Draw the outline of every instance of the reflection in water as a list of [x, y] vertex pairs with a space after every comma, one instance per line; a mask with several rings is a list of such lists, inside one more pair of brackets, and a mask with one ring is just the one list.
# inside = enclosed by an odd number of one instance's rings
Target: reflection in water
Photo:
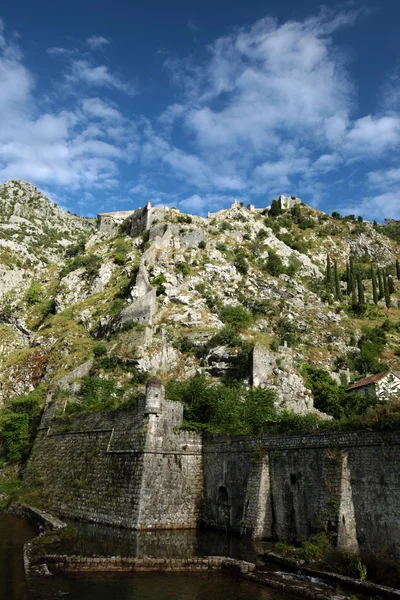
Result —
[[97, 555], [106, 556], [125, 556], [144, 557], [142, 556], [175, 558], [212, 555], [229, 556], [255, 562], [257, 553], [261, 550], [258, 545], [256, 549], [250, 541], [235, 535], [213, 530], [196, 530], [142, 531], [138, 532], [131, 530], [114, 528], [109, 526], [87, 523], [71, 522], [78, 530], [78, 537], [73, 543], [58, 549], [58, 553], [66, 553], [87, 556]]
[[132, 576], [85, 576], [85, 578], [67, 579], [58, 582], [54, 580], [50, 581], [54, 590], [58, 586], [58, 596], [71, 600], [214, 600], [220, 600], [226, 598], [234, 600], [281, 600], [287, 597], [277, 592], [267, 588], [225, 575], [217, 574], [178, 574], [143, 573]]
[[36, 531], [25, 522], [13, 516], [0, 513], [0, 600], [26, 600], [29, 598], [24, 573], [22, 547], [24, 543], [36, 535]]
[[[285, 595], [225, 574], [156, 573], [79, 575], [74, 578], [53, 577], [32, 579], [29, 583], [29, 592], [25, 580], [22, 557], [23, 544], [36, 535], [36, 531], [27, 523], [9, 515], [0, 515], [0, 600], [48, 600], [64, 598], [70, 600], [217, 600], [226, 597], [236, 600], [282, 600]], [[167, 556], [171, 557], [214, 554], [227, 555], [254, 560], [255, 554], [254, 549], [239, 538], [212, 531], [181, 531], [137, 532], [96, 525], [78, 523], [79, 538], [68, 551], [79, 551], [83, 554]]]

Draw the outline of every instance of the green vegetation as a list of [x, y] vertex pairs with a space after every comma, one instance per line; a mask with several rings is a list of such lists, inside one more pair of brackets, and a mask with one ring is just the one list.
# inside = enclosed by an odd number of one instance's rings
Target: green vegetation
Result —
[[[82, 385], [76, 401], [68, 403], [66, 407], [66, 413], [73, 413], [83, 411], [99, 411], [108, 410], [114, 408], [119, 395], [116, 382], [113, 378], [108, 379], [97, 377], [85, 376], [82, 381]], [[110, 366], [107, 362], [107, 367]]]
[[39, 283], [35, 282], [32, 282], [25, 295], [25, 299], [27, 303], [28, 304], [32, 305], [40, 301], [42, 297], [43, 291], [43, 290]]
[[240, 434], [260, 433], [264, 430], [267, 423], [270, 419], [275, 418], [274, 395], [271, 390], [261, 389], [247, 389], [243, 386], [230, 386], [220, 383], [212, 383], [202, 375], [197, 375], [185, 381], [170, 381], [166, 387], [166, 397], [170, 400], [179, 401], [184, 404], [184, 428], [217, 432], [226, 432]]
[[62, 278], [74, 271], [80, 268], [84, 268], [86, 273], [87, 278], [91, 279], [95, 278], [98, 274], [102, 261], [101, 257], [94, 254], [89, 254], [87, 255], [78, 255], [72, 259], [68, 259], [65, 265], [61, 271], [59, 276]]
[[305, 379], [306, 383], [313, 393], [314, 401], [314, 407], [329, 415], [339, 420], [345, 417], [351, 417], [364, 414], [368, 408], [375, 406], [377, 401], [372, 398], [361, 396], [355, 392], [351, 393], [346, 391], [347, 387], [341, 387], [332, 379], [327, 371], [308, 365], [305, 369]]
[[251, 326], [253, 322], [253, 318], [251, 313], [246, 309], [239, 305], [234, 306], [232, 305], [227, 305], [222, 308], [219, 314], [220, 319], [225, 325], [229, 325], [235, 329], [245, 329]]
[[115, 241], [113, 246], [113, 257], [114, 261], [117, 265], [124, 266], [127, 262], [128, 258], [128, 254], [132, 249], [132, 243], [131, 238], [127, 237], [118, 237]]
[[176, 270], [181, 273], [184, 278], [185, 278], [191, 274], [191, 270], [190, 266], [187, 262], [181, 261], [183, 262], [178, 262], [176, 265]]
[[3, 448], [4, 457], [7, 461], [14, 462], [25, 459], [29, 454], [39, 420], [42, 405], [43, 407], [45, 393], [43, 387], [39, 387], [29, 394], [19, 396], [6, 402], [5, 406], [0, 413], [0, 443]]

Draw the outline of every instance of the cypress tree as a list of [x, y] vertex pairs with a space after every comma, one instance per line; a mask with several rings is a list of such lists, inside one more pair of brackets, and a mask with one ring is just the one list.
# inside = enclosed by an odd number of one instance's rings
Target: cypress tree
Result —
[[280, 204], [278, 200], [273, 199], [271, 205], [271, 207], [269, 211], [268, 216], [274, 217], [279, 216], [282, 212]]
[[350, 254], [349, 261], [349, 273], [350, 281], [349, 279], [350, 285], [350, 289], [352, 293], [355, 286], [355, 280], [354, 261], [354, 257], [351, 255]]
[[372, 285], [373, 301], [376, 306], [378, 303], [378, 296], [377, 285], [376, 274], [374, 270], [373, 265], [371, 265], [371, 277]]
[[331, 263], [331, 259], [328, 253], [326, 256], [326, 272], [325, 277], [326, 287], [329, 293], [332, 293], [333, 289], [332, 268]]
[[398, 258], [396, 261], [396, 269], [397, 279], [400, 280], [400, 264]]
[[383, 281], [384, 295], [386, 307], [389, 309], [391, 304], [391, 300], [390, 295], [388, 282], [385, 270], [384, 269], [382, 275]]
[[335, 292], [335, 298], [340, 301], [342, 297], [341, 292], [339, 277], [338, 272], [337, 261], [335, 258], [334, 263], [334, 272]]
[[362, 280], [361, 273], [357, 273], [357, 282], [358, 300], [358, 304], [359, 308], [363, 308], [365, 304], [365, 300], [363, 283]]
[[346, 263], [346, 281], [347, 285], [346, 288], [346, 292], [347, 296], [349, 296], [351, 292], [351, 288], [350, 273], [349, 263], [347, 261]]
[[353, 311], [356, 311], [358, 307], [357, 294], [356, 287], [357, 286], [353, 285], [351, 291], [351, 307]]
[[387, 285], [389, 293], [390, 294], [396, 293], [395, 292], [395, 285], [392, 276], [388, 276], [387, 279]]
[[326, 283], [328, 287], [330, 287], [332, 282], [332, 277], [331, 266], [330, 257], [331, 256], [327, 255], [326, 266]]
[[382, 275], [382, 272], [379, 266], [377, 271], [378, 279], [378, 288], [379, 292], [378, 294], [378, 298], [381, 299], [384, 297], [384, 287]]

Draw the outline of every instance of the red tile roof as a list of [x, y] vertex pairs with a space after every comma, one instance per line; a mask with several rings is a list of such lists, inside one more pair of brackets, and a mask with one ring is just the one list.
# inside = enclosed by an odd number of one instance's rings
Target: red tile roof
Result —
[[390, 373], [390, 371], [386, 371], [381, 373], [375, 374], [361, 379], [348, 388], [348, 391], [352, 390], [369, 385], [377, 383], [385, 377]]

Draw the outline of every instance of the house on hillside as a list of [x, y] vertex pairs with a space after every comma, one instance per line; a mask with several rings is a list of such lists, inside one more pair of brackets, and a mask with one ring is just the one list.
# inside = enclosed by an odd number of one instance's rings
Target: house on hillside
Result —
[[359, 380], [347, 389], [348, 392], [355, 392], [361, 395], [375, 398], [380, 401], [387, 401], [394, 398], [400, 398], [400, 372], [395, 372], [388, 371], [365, 377]]

